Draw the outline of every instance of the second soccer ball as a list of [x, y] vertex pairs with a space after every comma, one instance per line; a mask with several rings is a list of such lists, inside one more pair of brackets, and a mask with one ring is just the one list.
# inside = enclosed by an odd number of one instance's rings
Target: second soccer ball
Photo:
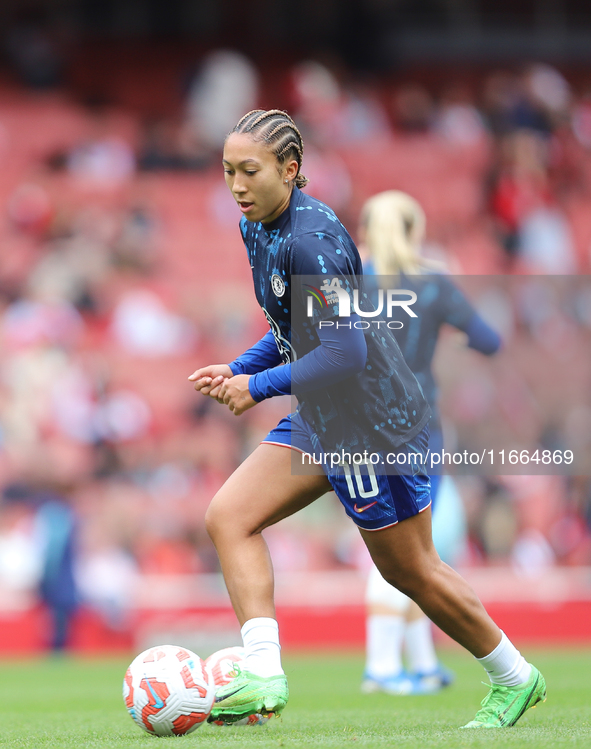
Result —
[[[245, 652], [243, 647], [236, 646], [223, 649], [214, 653], [205, 660], [205, 667], [211, 683], [218, 687], [228, 684], [237, 674], [236, 666], [242, 663], [245, 656]], [[231, 723], [227, 723], [220, 719], [211, 721], [214, 725], [223, 726], [249, 726], [262, 725], [267, 722], [270, 717], [274, 717], [272, 713], [264, 716], [258, 713], [256, 713], [245, 717], [238, 721]]]

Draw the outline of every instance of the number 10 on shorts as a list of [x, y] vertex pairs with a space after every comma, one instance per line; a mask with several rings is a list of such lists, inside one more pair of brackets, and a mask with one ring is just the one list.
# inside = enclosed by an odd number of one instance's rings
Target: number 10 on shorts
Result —
[[363, 475], [358, 464], [353, 463], [353, 475], [351, 472], [351, 465], [347, 463], [343, 464], [347, 486], [351, 499], [361, 498], [364, 499], [377, 496], [379, 492], [379, 488], [376, 475], [373, 467], [370, 463], [366, 464], [367, 472], [366, 476], [369, 480], [370, 488], [366, 491]]

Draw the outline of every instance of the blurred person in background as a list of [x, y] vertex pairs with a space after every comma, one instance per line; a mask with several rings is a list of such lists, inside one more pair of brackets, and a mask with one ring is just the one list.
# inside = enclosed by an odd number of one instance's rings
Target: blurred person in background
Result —
[[306, 172], [309, 177], [313, 196], [330, 206], [347, 223], [347, 214], [353, 193], [353, 179], [347, 166], [339, 151], [387, 142], [393, 137], [387, 114], [378, 97], [370, 88], [346, 82], [339, 58], [327, 62], [311, 59], [300, 61], [288, 71], [291, 97], [306, 145]]
[[89, 110], [90, 124], [88, 136], [66, 154], [65, 160], [67, 172], [85, 187], [108, 189], [115, 189], [129, 182], [135, 173], [136, 159], [132, 145], [116, 129], [107, 110], [101, 102], [99, 105], [93, 104]]
[[160, 117], [155, 117], [146, 118], [142, 126], [141, 140], [138, 150], [138, 169], [145, 171], [154, 171], [163, 170], [170, 171], [203, 170], [210, 166], [212, 157], [211, 152], [199, 138], [198, 131], [192, 119], [187, 119], [183, 116], [178, 118]]
[[505, 252], [509, 271], [521, 266], [531, 273], [567, 273], [576, 271], [576, 261], [573, 237], [565, 215], [555, 198], [548, 168], [549, 150], [547, 137], [532, 129], [521, 129], [504, 136], [499, 145], [499, 159], [490, 178], [490, 207], [495, 223], [495, 229]]
[[544, 138], [548, 138], [556, 127], [568, 117], [571, 95], [568, 81], [554, 68], [545, 64], [536, 63], [526, 67], [520, 74], [507, 71], [495, 71], [484, 81], [482, 107], [485, 120], [492, 133], [498, 137], [521, 130], [533, 131]]
[[486, 142], [487, 133], [483, 117], [474, 104], [472, 95], [467, 87], [460, 82], [447, 85], [441, 94], [434, 120], [434, 128], [443, 138], [446, 142], [455, 147], [471, 147], [481, 145]]
[[[431, 367], [440, 331], [444, 325], [450, 325], [466, 335], [468, 346], [487, 355], [495, 354], [501, 343], [498, 334], [486, 324], [452, 280], [441, 272], [441, 265], [422, 257], [426, 224], [425, 215], [419, 203], [406, 193], [394, 190], [376, 194], [362, 207], [359, 230], [359, 244], [365, 273], [387, 278], [369, 278], [366, 287], [370, 295], [380, 288], [408, 288], [418, 294], [414, 309], [418, 317], [407, 320], [395, 335], [406, 362], [418, 380], [431, 408], [429, 447], [434, 453], [443, 450], [443, 436], [437, 401], [437, 387]], [[433, 693], [451, 683], [452, 675], [438, 663], [433, 642], [431, 624], [416, 603], [387, 582], [373, 565], [369, 575], [366, 593], [367, 612], [366, 631], [367, 658], [362, 690], [367, 693], [381, 691], [399, 695]], [[452, 479], [436, 473], [431, 475], [431, 496], [433, 512], [433, 540], [441, 558], [450, 565], [456, 560], [464, 542], [465, 522], [462, 504]], [[403, 669], [402, 658], [403, 645], [406, 650], [408, 670]]]
[[529, 105], [530, 111], [537, 113], [538, 119], [541, 125], [541, 132], [553, 132], [560, 126], [562, 122], [567, 121], [570, 115], [571, 97], [570, 85], [561, 73], [555, 68], [547, 64], [537, 62], [527, 67], [522, 76], [524, 94], [523, 99]]
[[40, 599], [47, 606], [50, 617], [50, 625], [47, 639], [51, 651], [61, 652], [68, 646], [74, 617], [79, 605], [78, 589], [75, 578], [75, 562], [77, 550], [77, 523], [72, 503], [71, 486], [49, 486], [40, 489], [37, 499], [40, 503], [36, 518], [36, 532], [42, 558], [42, 566], [39, 588]]
[[302, 123], [301, 128], [307, 144], [311, 143], [321, 149], [331, 149], [387, 139], [391, 136], [391, 130], [386, 112], [377, 98], [368, 91], [343, 86], [336, 74], [330, 67], [317, 60], [310, 59], [300, 62], [290, 70], [290, 80], [297, 121]]
[[35, 534], [42, 561], [39, 589], [40, 600], [47, 606], [50, 622], [47, 635], [47, 644], [52, 651], [59, 653], [71, 644], [72, 626], [81, 601], [76, 575], [79, 552], [79, 523], [77, 507], [78, 494], [89, 477], [92, 466], [92, 457], [87, 448], [72, 441], [56, 435], [29, 454], [26, 472], [31, 481], [36, 503], [38, 507], [35, 520]]
[[391, 100], [391, 110], [396, 132], [401, 135], [427, 135], [432, 132], [435, 122], [435, 106], [432, 96], [426, 88], [416, 83], [410, 83], [397, 90]]
[[45, 301], [36, 299], [33, 295], [25, 294], [8, 305], [3, 316], [0, 332], [3, 338], [4, 358], [2, 365], [2, 378], [6, 396], [2, 414], [2, 428], [9, 452], [22, 454], [41, 443], [44, 430], [50, 422], [51, 387], [46, 386], [65, 374], [70, 365], [70, 354], [79, 342], [84, 331], [84, 322], [75, 308], [70, 304], [60, 300]]
[[186, 115], [188, 124], [203, 153], [216, 156], [222, 147], [226, 136], [242, 113], [251, 109], [257, 104], [259, 96], [259, 74], [252, 62], [240, 52], [228, 49], [219, 49], [211, 52], [204, 58], [191, 84], [186, 103]]
[[28, 573], [27, 588], [36, 595], [46, 610], [43, 635], [44, 645], [55, 654], [64, 651], [71, 643], [72, 625], [80, 603], [75, 574], [78, 551], [78, 521], [76, 507], [77, 494], [82, 483], [86, 480], [91, 463], [87, 450], [66, 439], [53, 437], [44, 444], [35, 446], [13, 461], [13, 476], [3, 491], [2, 513], [4, 522], [9, 508], [20, 508], [19, 521], [12, 529], [12, 546], [18, 560], [19, 554], [28, 547], [26, 565], [20, 564], [19, 576], [22, 583]]
[[560, 193], [567, 193], [584, 182], [576, 156], [576, 142], [570, 127], [572, 97], [569, 82], [554, 68], [546, 64], [536, 63], [526, 67], [519, 75], [503, 72], [494, 73], [485, 81], [483, 107], [485, 120], [496, 139], [494, 161], [489, 180], [489, 204], [496, 234], [505, 252], [507, 269], [511, 272], [521, 269], [531, 273], [571, 273], [576, 271], [577, 265], [573, 234], [565, 212], [560, 204]]

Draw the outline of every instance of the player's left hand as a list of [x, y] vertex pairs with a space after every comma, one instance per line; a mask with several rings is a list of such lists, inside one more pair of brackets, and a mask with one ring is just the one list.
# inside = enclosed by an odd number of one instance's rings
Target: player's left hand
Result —
[[248, 385], [250, 375], [243, 375], [241, 374], [225, 379], [217, 396], [217, 400], [227, 405], [234, 415], [240, 415], [250, 408], [256, 405], [256, 401], [251, 396]]

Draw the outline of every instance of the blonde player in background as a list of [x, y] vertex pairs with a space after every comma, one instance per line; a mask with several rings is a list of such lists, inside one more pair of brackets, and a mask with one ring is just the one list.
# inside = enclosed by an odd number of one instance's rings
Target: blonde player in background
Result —
[[[388, 277], [387, 287], [413, 290], [418, 295], [413, 307], [417, 318], [404, 317], [404, 326], [396, 331], [396, 338], [406, 362], [419, 382], [432, 411], [429, 445], [433, 452], [443, 448], [442, 431], [437, 401], [437, 389], [432, 370], [432, 362], [441, 328], [447, 324], [465, 333], [468, 346], [486, 355], [494, 355], [501, 343], [498, 334], [484, 322], [452, 280], [441, 272], [441, 266], [424, 258], [422, 254], [426, 223], [424, 213], [418, 202], [403, 192], [392, 190], [377, 194], [368, 200], [362, 209], [359, 230], [359, 247], [367, 280], [366, 288], [376, 287], [377, 277], [371, 284], [371, 274]], [[396, 695], [435, 693], [452, 682], [453, 676], [438, 661], [434, 646], [431, 623], [416, 603], [386, 581], [373, 565], [369, 575], [366, 592], [367, 617], [366, 624], [366, 667], [362, 687], [363, 692], [382, 691]], [[463, 507], [452, 478], [431, 474], [431, 489], [434, 543], [443, 562], [454, 564], [465, 540], [465, 521]], [[406, 651], [407, 669], [403, 668], [403, 650]]]

